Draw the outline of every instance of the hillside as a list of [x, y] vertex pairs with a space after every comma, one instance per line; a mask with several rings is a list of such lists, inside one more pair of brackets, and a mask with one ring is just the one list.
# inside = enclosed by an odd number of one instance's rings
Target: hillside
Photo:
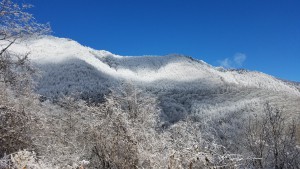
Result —
[[293, 112], [300, 110], [297, 100], [299, 102], [300, 93], [294, 85], [277, 79], [264, 73], [244, 70], [228, 70], [211, 66], [203, 61], [180, 55], [154, 56], [122, 56], [113, 54], [103, 50], [95, 50], [81, 45], [73, 40], [48, 36], [23, 41], [13, 47], [11, 50], [23, 52], [30, 51], [29, 59], [41, 70], [40, 78], [36, 79], [37, 83], [36, 91], [44, 97], [52, 99], [57, 98], [63, 95], [68, 95], [76, 93], [80, 94], [83, 99], [92, 99], [95, 101], [99, 101], [103, 100], [103, 96], [109, 92], [111, 88], [117, 87], [124, 83], [131, 83], [146, 90], [150, 90], [155, 93], [159, 100], [164, 113], [163, 117], [169, 121], [174, 122], [186, 117], [193, 107], [208, 105], [225, 104], [230, 107], [242, 101], [247, 102], [250, 100], [255, 100], [260, 103], [270, 101]]
[[[165, 87], [176, 88], [175, 84], [192, 83], [199, 88], [207, 88], [231, 85], [235, 85], [243, 87], [256, 88], [289, 93], [293, 95], [300, 95], [298, 91], [293, 86], [288, 84], [268, 75], [258, 72], [240, 70], [232, 71], [214, 67], [200, 60], [196, 60], [192, 58], [181, 55], [153, 56], [119, 56], [103, 50], [95, 50], [81, 45], [76, 42], [69, 39], [58, 38], [50, 36], [46, 36], [38, 39], [34, 39], [23, 41], [16, 45], [11, 50], [23, 52], [30, 51], [29, 56], [33, 63], [40, 67], [43, 73], [48, 73], [51, 71], [56, 71], [51, 73], [63, 75], [65, 79], [60, 79], [60, 85], [65, 86], [65, 91], [68, 85], [77, 87], [84, 84], [78, 82], [81, 78], [85, 78], [84, 82], [88, 82], [92, 91], [97, 82], [103, 82], [103, 79], [132, 81], [132, 82], [146, 85], [161, 86]], [[51, 84], [57, 82], [59, 77], [48, 75], [44, 75], [40, 83], [39, 88], [47, 90], [48, 86], [44, 86], [46, 81]], [[86, 76], [81, 76], [75, 73], [77, 71], [84, 72], [90, 71]], [[64, 75], [62, 74], [67, 73], [66, 69], [75, 72]], [[62, 88], [58, 86], [57, 88]]]
[[[291, 128], [289, 124], [299, 124], [300, 104], [300, 97], [299, 84], [283, 81], [261, 72], [244, 70], [229, 70], [218, 67], [214, 67], [202, 61], [181, 55], [153, 56], [121, 56], [102, 50], [97, 50], [83, 46], [73, 40], [48, 36], [44, 36], [39, 38], [22, 40], [13, 45], [9, 50], [14, 53], [23, 53], [30, 52], [29, 59], [39, 72], [33, 79], [36, 84], [32, 98], [15, 98], [24, 104], [23, 111], [32, 113], [35, 121], [28, 123], [31, 133], [25, 136], [30, 135], [37, 152], [44, 155], [46, 160], [50, 163], [65, 166], [72, 164], [79, 164], [79, 160], [89, 160], [91, 167], [108, 168], [167, 168], [173, 165], [179, 168], [186, 168], [192, 165], [206, 168], [222, 166], [240, 168], [256, 168], [258, 164], [254, 161], [266, 157], [258, 157], [254, 150], [259, 149], [248, 145], [257, 145], [258, 139], [260, 144], [273, 144], [268, 135], [261, 139], [259, 134], [272, 133], [269, 125], [288, 126], [281, 131], [287, 131]], [[267, 121], [267, 114], [270, 119], [282, 117], [275, 113], [282, 112], [284, 117], [284, 123]], [[299, 143], [300, 137], [294, 135], [288, 144], [295, 145]], [[272, 157], [267, 156], [263, 166], [273, 166]], [[290, 154], [298, 149], [291, 146]], [[3, 92], [3, 97], [14, 97]], [[280, 137], [288, 138], [285, 132]]]

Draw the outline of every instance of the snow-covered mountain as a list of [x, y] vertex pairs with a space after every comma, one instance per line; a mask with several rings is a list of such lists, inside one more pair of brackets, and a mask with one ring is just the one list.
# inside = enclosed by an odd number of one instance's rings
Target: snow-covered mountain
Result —
[[225, 111], [230, 112], [252, 110], [255, 105], [268, 101], [286, 108], [295, 113], [299, 112], [300, 92], [296, 85], [288, 83], [266, 74], [260, 72], [243, 70], [228, 70], [221, 68], [211, 66], [203, 61], [180, 55], [154, 56], [121, 56], [102, 50], [97, 50], [83, 46], [73, 40], [49, 36], [45, 36], [40, 38], [21, 41], [13, 45], [11, 50], [15, 52], [30, 52], [29, 58], [34, 64], [40, 68], [40, 78], [37, 79], [37, 92], [47, 98], [54, 98], [64, 95], [79, 93], [83, 99], [91, 99], [97, 101], [102, 99], [103, 94], [108, 93], [110, 88], [117, 86], [123, 83], [131, 83], [157, 95], [164, 113], [160, 116], [165, 120], [172, 123], [184, 118], [194, 110], [201, 110], [206, 113], [221, 113]]
[[[213, 166], [208, 161], [215, 159], [220, 159], [219, 167], [227, 159], [233, 164], [232, 158], [248, 165], [248, 160], [239, 159], [251, 159], [248, 151], [249, 135], [254, 141], [249, 143], [257, 144], [257, 136], [270, 130], [266, 130], [265, 121], [273, 124], [274, 120], [269, 117], [279, 117], [277, 113], [283, 113], [282, 120], [275, 122], [280, 125], [293, 124], [298, 125], [300, 112], [300, 84], [282, 80], [260, 72], [244, 70], [230, 70], [209, 65], [203, 61], [180, 55], [154, 56], [122, 56], [101, 50], [97, 50], [83, 46], [73, 40], [48, 36], [38, 38], [22, 40], [10, 47], [11, 52], [23, 54], [30, 52], [29, 58], [39, 71], [39, 76], [34, 78], [36, 83], [35, 92], [41, 96], [33, 102], [31, 107], [26, 107], [29, 112], [35, 110], [37, 116], [45, 122], [38, 126], [43, 128], [37, 136], [38, 145], [52, 145], [46, 147], [42, 146], [41, 151], [48, 155], [50, 159], [56, 158], [62, 164], [66, 162], [65, 158], [60, 158], [59, 154], [73, 154], [72, 159], [77, 159], [77, 154], [85, 157], [90, 157], [95, 147], [94, 143], [86, 142], [86, 136], [91, 135], [99, 146], [108, 147], [102, 152], [110, 152], [115, 151], [110, 145], [117, 145], [117, 152], [125, 150], [126, 157], [130, 156], [124, 142], [128, 139], [135, 138], [136, 142], [129, 140], [131, 144], [137, 145], [141, 166], [150, 166], [149, 159], [155, 164], [153, 168], [166, 168], [175, 151], [187, 160], [186, 164], [191, 164], [191, 159], [200, 162], [198, 166]], [[86, 134], [85, 126], [91, 126], [92, 134]], [[71, 142], [69, 151], [66, 147], [65, 136]], [[115, 135], [120, 135], [120, 144], [115, 142]], [[122, 135], [131, 131], [131, 135]], [[96, 162], [98, 165], [99, 161], [97, 154]], [[249, 130], [252, 125], [254, 131]], [[96, 138], [95, 133], [100, 133]], [[47, 144], [39, 144], [43, 141]]]
[[[228, 71], [224, 69], [211, 66], [205, 62], [181, 55], [153, 56], [119, 56], [103, 50], [96, 50], [83, 46], [76, 42], [69, 39], [59, 38], [48, 36], [46, 37], [24, 41], [14, 46], [13, 50], [21, 52], [30, 51], [30, 59], [45, 71], [50, 71], [54, 74], [58, 73], [65, 76], [59, 80], [59, 84], [63, 86], [68, 85], [73, 81], [75, 85], [83, 85], [76, 82], [82, 78], [89, 78], [78, 75], [77, 73], [91, 71], [86, 75], [91, 79], [85, 79], [85, 83], [92, 84], [98, 82], [97, 78], [104, 79], [110, 78], [118, 80], [123, 80], [143, 83], [148, 84], [163, 83], [161, 84], [175, 83], [194, 82], [197, 86], [206, 87], [230, 85], [235, 85], [247, 87], [262, 88], [269, 90], [287, 92], [296, 95], [300, 95], [299, 91], [295, 87], [273, 77], [259, 72], [246, 71], [242, 70], [232, 71]], [[41, 85], [47, 80], [50, 84], [56, 78], [48, 75], [46, 80], [44, 77]], [[73, 67], [75, 70], [68, 68], [70, 72], [66, 72], [66, 67]], [[43, 85], [38, 87], [43, 88]], [[59, 85], [57, 84], [51, 84], [52, 85]]]

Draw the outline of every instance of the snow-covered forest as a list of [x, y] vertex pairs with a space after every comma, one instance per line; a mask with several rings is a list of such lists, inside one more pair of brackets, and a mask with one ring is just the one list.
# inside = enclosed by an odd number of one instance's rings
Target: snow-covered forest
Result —
[[245, 70], [237, 70], [214, 67], [200, 60], [181, 55], [153, 56], [119, 56], [103, 50], [97, 50], [83, 46], [73, 40], [51, 36], [50, 25], [37, 23], [33, 16], [26, 11], [32, 5], [23, 5], [10, 0], [1, 0], [0, 5], [0, 125], [0, 169], [58, 169], [62, 168], [77, 169], [95, 168], [100, 169], [165, 168], [172, 169], [227, 168], [274, 168], [279, 169], [300, 168], [300, 96], [299, 83], [283, 81], [263, 73]]

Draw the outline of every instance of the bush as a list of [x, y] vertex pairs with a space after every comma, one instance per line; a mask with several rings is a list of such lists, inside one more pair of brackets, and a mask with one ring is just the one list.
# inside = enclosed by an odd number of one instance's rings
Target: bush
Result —
[[273, 168], [277, 169], [290, 168], [300, 168], [300, 150], [297, 144], [296, 136], [297, 130], [296, 121], [289, 119], [284, 115], [283, 111], [270, 105], [268, 102], [264, 106], [264, 111], [262, 116], [256, 115], [253, 117], [248, 119], [248, 126], [245, 133], [246, 137], [246, 146], [256, 160], [253, 160], [253, 166], [256, 168]]

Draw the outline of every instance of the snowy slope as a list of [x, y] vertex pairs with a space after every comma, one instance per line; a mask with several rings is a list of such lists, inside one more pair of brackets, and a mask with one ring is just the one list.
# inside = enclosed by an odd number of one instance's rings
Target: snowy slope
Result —
[[289, 81], [283, 80], [284, 82], [288, 83], [288, 84], [296, 87], [296, 89], [297, 87], [300, 92], [300, 82]]
[[[23, 41], [22, 41], [10, 48], [15, 52], [23, 52], [30, 51], [30, 58], [32, 62], [39, 66], [47, 76], [43, 76], [38, 87], [40, 91], [62, 89], [67, 90], [68, 86], [80, 91], [90, 88], [87, 90], [96, 90], [105, 78], [106, 86], [109, 85], [109, 79], [136, 82], [140, 84], [160, 84], [168, 87], [175, 83], [191, 83], [202, 88], [208, 88], [228, 85], [232, 85], [286, 92], [295, 95], [300, 95], [300, 93], [295, 87], [273, 77], [259, 72], [243, 71], [232, 71], [222, 70], [209, 65], [204, 62], [180, 55], [154, 56], [119, 56], [103, 50], [95, 50], [91, 48], [83, 46], [73, 40], [49, 36]], [[85, 75], [80, 75], [83, 71]], [[52, 84], [49, 86], [46, 84]], [[56, 78], [62, 76], [58, 79]]]
[[[134, 126], [127, 131], [131, 132], [137, 129], [137, 140], [148, 140], [142, 144], [147, 144], [146, 153], [142, 153], [143, 158], [149, 152], [150, 156], [169, 160], [169, 154], [174, 154], [173, 149], [179, 152], [193, 152], [204, 151], [212, 155], [219, 150], [213, 147], [220, 147], [222, 156], [225, 151], [232, 152], [235, 158], [239, 151], [244, 151], [243, 137], [245, 127], [249, 121], [248, 117], [265, 114], [264, 105], [268, 103], [284, 112], [284, 118], [298, 120], [300, 113], [300, 84], [281, 80], [260, 72], [241, 70], [229, 70], [209, 65], [203, 61], [180, 55], [154, 56], [124, 56], [116, 55], [104, 50], [97, 50], [83, 46], [73, 40], [48, 36], [39, 38], [20, 41], [10, 48], [11, 52], [23, 54], [30, 51], [29, 59], [40, 69], [40, 76], [34, 79], [37, 83], [36, 92], [41, 95], [39, 105], [46, 105], [45, 110], [37, 106], [37, 110], [46, 123], [55, 129], [53, 133], [57, 135], [56, 129], [60, 131], [67, 131], [61, 124], [75, 123], [79, 130], [85, 133], [85, 122], [100, 132], [105, 131], [109, 133], [116, 125], [110, 124], [117, 122], [118, 125]], [[108, 100], [110, 105], [124, 107], [112, 115], [111, 111], [116, 107], [109, 107], [107, 118], [91, 111], [98, 111], [98, 108], [78, 108], [74, 105], [66, 112], [61, 105], [68, 104], [72, 99], [60, 104], [59, 97], [63, 95], [78, 97], [87, 101], [101, 103], [105, 95], [111, 92], [112, 88], [116, 101]], [[46, 149], [54, 155], [60, 144], [56, 144], [55, 137], [49, 141], [55, 146]], [[70, 146], [75, 148], [77, 154], [79, 146], [87, 144], [73, 144], [72, 140]], [[49, 102], [44, 99], [49, 99], [58, 106], [48, 107]], [[129, 121], [128, 117], [132, 116], [132, 107], [134, 112], [133, 121]], [[111, 127], [102, 129], [103, 124], [97, 126], [98, 122]], [[66, 148], [65, 140], [62, 144], [64, 155]], [[49, 132], [45, 132], [47, 137], [36, 137], [48, 139]], [[95, 148], [82, 147], [89, 151]], [[149, 145], [157, 148], [148, 150]], [[194, 147], [203, 143], [202, 148]], [[102, 112], [107, 108], [100, 107]], [[53, 116], [58, 119], [52, 122]], [[125, 121], [119, 121], [123, 116]], [[112, 121], [107, 124], [104, 120]], [[65, 136], [64, 132], [58, 136]], [[245, 157], [250, 157], [247, 152]], [[139, 117], [135, 117], [137, 112]], [[192, 158], [188, 158], [190, 163]]]

